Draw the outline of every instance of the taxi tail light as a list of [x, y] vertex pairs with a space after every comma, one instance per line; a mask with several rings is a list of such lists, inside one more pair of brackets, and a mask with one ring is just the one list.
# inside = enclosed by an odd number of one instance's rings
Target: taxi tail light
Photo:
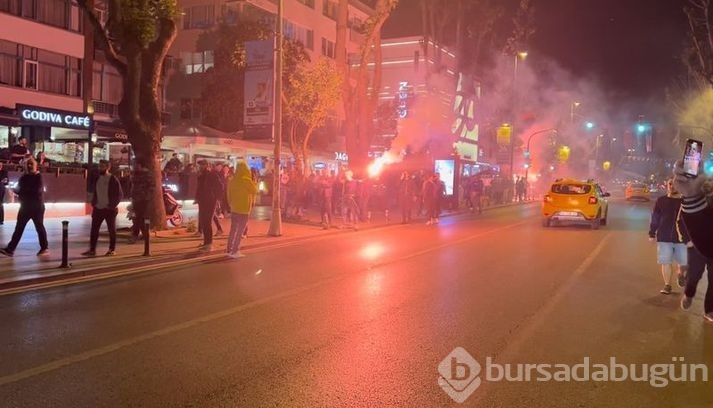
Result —
[[545, 202], [549, 203], [553, 201], [552, 197], [549, 195], [545, 195], [544, 198], [544, 202]]
[[588, 204], [596, 204], [598, 200], [596, 197], [589, 197], [588, 202]]

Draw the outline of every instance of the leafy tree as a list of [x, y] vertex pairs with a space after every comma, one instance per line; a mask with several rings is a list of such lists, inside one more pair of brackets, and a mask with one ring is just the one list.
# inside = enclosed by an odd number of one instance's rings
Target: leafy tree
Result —
[[[331, 113], [340, 101], [342, 78], [333, 61], [327, 58], [320, 58], [314, 65], [301, 64], [289, 79], [284, 106], [285, 117], [290, 120], [290, 130], [289, 134], [290, 146], [294, 156], [303, 169], [307, 168], [310, 141], [315, 129], [323, 126]], [[304, 128], [304, 132], [298, 132], [298, 127]]]
[[197, 51], [205, 51], [212, 50], [214, 55], [214, 67], [208, 70], [202, 77], [201, 105], [204, 106], [202, 119], [204, 124], [220, 130], [231, 132], [243, 129], [244, 96], [245, 48], [245, 41], [269, 39], [274, 31], [262, 23], [247, 21], [239, 24], [221, 24], [214, 30], [204, 32], [200, 35], [196, 45]]
[[[354, 74], [349, 76], [350, 68], [346, 53], [349, 0], [339, 0], [338, 4], [335, 55], [337, 66], [344, 78], [342, 96], [345, 115], [344, 131], [346, 140], [346, 149], [349, 156], [350, 166], [359, 173], [365, 171], [369, 160], [368, 153], [373, 132], [373, 116], [376, 108], [381, 87], [381, 29], [384, 23], [400, 0], [376, 0], [375, 11], [363, 24], [361, 28], [364, 38], [357, 56], [357, 65], [350, 70]], [[374, 64], [373, 71], [367, 64], [373, 60]]]
[[160, 155], [162, 117], [159, 101], [159, 82], [161, 78], [163, 64], [169, 48], [176, 36], [178, 12], [176, 0], [107, 0], [107, 19], [104, 25], [94, 12], [94, 2], [89, 0], [77, 0], [78, 5], [86, 13], [89, 23], [94, 30], [96, 43], [104, 52], [107, 62], [117, 70], [123, 81], [123, 95], [118, 107], [119, 116], [128, 135], [128, 139], [137, 157], [145, 159], [154, 177], [156, 185], [154, 196], [149, 210], [152, 226], [162, 229], [165, 225], [165, 211], [162, 202]]
[[[232, 24], [221, 24], [214, 30], [203, 33], [198, 40], [197, 47], [199, 51], [214, 50], [214, 67], [206, 72], [203, 77], [202, 94], [202, 105], [204, 109], [203, 123], [207, 125], [225, 131], [234, 131], [243, 129], [244, 95], [244, 83], [246, 62], [245, 41], [270, 39], [274, 33], [273, 29], [263, 23], [246, 21], [238, 25]], [[297, 67], [310, 60], [301, 42], [290, 39], [284, 39], [284, 60], [283, 79], [284, 83], [289, 83], [291, 76], [297, 71]]]

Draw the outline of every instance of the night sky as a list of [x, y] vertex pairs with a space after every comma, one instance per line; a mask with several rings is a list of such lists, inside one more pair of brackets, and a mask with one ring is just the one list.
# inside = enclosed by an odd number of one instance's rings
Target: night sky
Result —
[[[682, 9], [687, 0], [535, 0], [536, 16], [536, 31], [531, 40], [528, 59], [549, 58], [555, 61], [566, 70], [578, 76], [598, 78], [605, 93], [631, 101], [650, 101], [662, 99], [665, 88], [684, 72], [680, 60], [681, 51], [686, 37], [687, 21]], [[384, 37], [420, 34], [419, 0], [402, 0], [384, 28]]]

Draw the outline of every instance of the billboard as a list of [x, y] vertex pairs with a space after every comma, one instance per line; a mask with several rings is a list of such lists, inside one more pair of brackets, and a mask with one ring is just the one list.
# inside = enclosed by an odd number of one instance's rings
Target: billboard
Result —
[[439, 174], [439, 178], [445, 185], [445, 195], [453, 195], [454, 191], [455, 177], [455, 160], [451, 159], [447, 159], [445, 160], [434, 160], [434, 168], [435, 172]]
[[244, 83], [244, 122], [246, 139], [263, 139], [271, 137], [274, 113], [274, 39], [245, 42], [246, 64]]

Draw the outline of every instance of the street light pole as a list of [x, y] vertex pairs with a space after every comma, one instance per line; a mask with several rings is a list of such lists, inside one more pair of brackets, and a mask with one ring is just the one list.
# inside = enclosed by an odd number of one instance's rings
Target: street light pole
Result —
[[528, 53], [525, 51], [520, 51], [515, 53], [514, 71], [513, 84], [513, 109], [514, 115], [512, 123], [513, 124], [512, 131], [510, 138], [509, 166], [510, 170], [510, 183], [514, 175], [514, 131], [517, 125], [517, 116], [518, 96], [517, 87], [518, 65], [518, 60], [527, 58]]
[[[549, 129], [545, 129], [532, 133], [528, 138], [526, 146], [526, 150], [531, 156], [530, 149], [530, 143], [533, 137], [536, 135], [552, 131], [556, 133], [557, 133], [557, 129], [555, 128], [547, 128]], [[529, 170], [529, 165], [528, 165], [525, 170], [525, 182], [529, 181], [528, 180]]]
[[276, 237], [282, 235], [281, 230], [280, 183], [281, 152], [282, 132], [282, 103], [281, 99], [282, 91], [283, 40], [283, 0], [277, 0], [277, 24], [275, 37], [276, 45], [275, 68], [274, 74], [275, 84], [273, 102], [274, 106], [273, 121], [274, 155], [273, 184], [272, 211], [268, 235]]
[[575, 108], [579, 106], [580, 104], [581, 103], [574, 101], [576, 102], [572, 102], [570, 108], [570, 124], [574, 124]]

